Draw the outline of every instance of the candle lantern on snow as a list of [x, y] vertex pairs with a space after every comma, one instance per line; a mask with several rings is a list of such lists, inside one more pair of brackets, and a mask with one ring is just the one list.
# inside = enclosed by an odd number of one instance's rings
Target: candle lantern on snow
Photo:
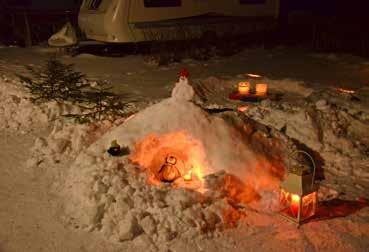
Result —
[[249, 95], [250, 93], [250, 83], [248, 82], [239, 82], [238, 87], [238, 91], [240, 95]]
[[281, 188], [280, 201], [282, 208], [280, 214], [284, 217], [291, 221], [295, 222], [299, 226], [301, 223], [315, 215], [316, 210], [317, 206], [317, 192], [318, 188], [315, 184], [315, 170], [316, 168], [314, 160], [311, 155], [306, 152], [302, 151], [298, 151], [292, 154], [301, 154], [306, 156], [310, 159], [312, 167], [310, 167], [304, 164], [294, 164], [292, 168], [289, 159], [289, 167], [290, 171], [287, 177], [281, 184]]

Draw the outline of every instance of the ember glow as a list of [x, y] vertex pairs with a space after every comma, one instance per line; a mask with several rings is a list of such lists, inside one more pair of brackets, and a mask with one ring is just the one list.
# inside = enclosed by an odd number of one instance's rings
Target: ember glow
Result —
[[336, 90], [341, 93], [352, 94], [354, 94], [356, 92], [353, 90], [341, 88], [337, 88]]
[[180, 174], [180, 178], [175, 181], [178, 186], [182, 186], [179, 181], [200, 181], [202, 185], [203, 177], [206, 173], [207, 164], [204, 149], [201, 142], [193, 138], [187, 133], [184, 131], [177, 132], [160, 135], [151, 134], [147, 136], [142, 140], [136, 143], [134, 152], [130, 155], [130, 160], [134, 163], [138, 164], [144, 170], [148, 173], [149, 181], [157, 184], [160, 180], [160, 170], [168, 155], [176, 157], [177, 161], [175, 165]]

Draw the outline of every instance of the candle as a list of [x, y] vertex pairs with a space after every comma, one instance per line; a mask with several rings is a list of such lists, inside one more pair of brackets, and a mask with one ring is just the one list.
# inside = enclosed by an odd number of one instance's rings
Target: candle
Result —
[[188, 173], [183, 176], [183, 178], [185, 181], [189, 181], [192, 180], [192, 171], [191, 169]]
[[248, 95], [250, 92], [250, 83], [248, 82], [240, 82], [238, 85], [238, 90], [239, 94], [244, 95]]
[[291, 211], [295, 217], [296, 216], [297, 216], [299, 210], [300, 204], [300, 199], [299, 195], [293, 194], [292, 193], [291, 199], [291, 203], [290, 207]]
[[259, 96], [266, 96], [268, 87], [267, 84], [256, 84], [256, 95]]

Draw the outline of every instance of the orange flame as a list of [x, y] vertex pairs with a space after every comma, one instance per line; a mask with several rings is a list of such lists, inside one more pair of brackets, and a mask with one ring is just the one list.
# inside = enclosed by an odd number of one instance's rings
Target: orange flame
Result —
[[291, 199], [291, 210], [295, 217], [296, 216], [297, 216], [299, 210], [300, 204], [300, 196], [295, 194], [292, 194]]
[[192, 179], [192, 171], [191, 169], [188, 173], [183, 176], [183, 179], [186, 181], [191, 181]]

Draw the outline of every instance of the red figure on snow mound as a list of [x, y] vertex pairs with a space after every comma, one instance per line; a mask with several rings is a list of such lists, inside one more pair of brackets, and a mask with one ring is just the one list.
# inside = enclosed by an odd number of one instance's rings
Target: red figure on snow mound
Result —
[[188, 78], [189, 77], [189, 73], [187, 69], [185, 68], [183, 68], [180, 72], [179, 76], [180, 74], [180, 78], [184, 78], [182, 77]]

